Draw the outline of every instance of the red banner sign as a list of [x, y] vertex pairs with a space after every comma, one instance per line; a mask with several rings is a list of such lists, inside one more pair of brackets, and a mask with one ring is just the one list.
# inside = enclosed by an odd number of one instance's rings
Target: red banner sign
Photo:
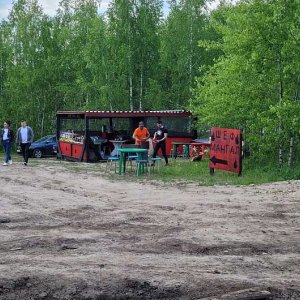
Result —
[[241, 130], [234, 129], [218, 128], [212, 128], [211, 133], [210, 161], [209, 166], [212, 169], [216, 168], [225, 170], [236, 173], [240, 175], [241, 174], [242, 166], [241, 153], [242, 155], [242, 139]]

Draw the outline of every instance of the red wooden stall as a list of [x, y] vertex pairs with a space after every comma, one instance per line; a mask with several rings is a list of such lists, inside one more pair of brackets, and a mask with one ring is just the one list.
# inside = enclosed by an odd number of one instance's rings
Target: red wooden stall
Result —
[[171, 142], [191, 142], [196, 136], [196, 132], [192, 127], [192, 113], [188, 111], [178, 110], [167, 110], [165, 111], [87, 111], [83, 112], [69, 111], [60, 111], [56, 113], [57, 130], [56, 135], [59, 142], [59, 156], [63, 159], [78, 161], [92, 162], [101, 160], [105, 160], [113, 149], [112, 140], [122, 140], [126, 143], [133, 144], [132, 136], [134, 129], [138, 127], [138, 122], [143, 121], [153, 137], [156, 127], [156, 121], [161, 120], [168, 130], [167, 149], [168, 155], [171, 151]]

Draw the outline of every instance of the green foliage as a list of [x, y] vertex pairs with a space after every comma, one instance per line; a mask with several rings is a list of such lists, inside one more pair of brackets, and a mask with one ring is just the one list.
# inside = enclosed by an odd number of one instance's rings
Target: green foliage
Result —
[[[271, 0], [265, 1], [253, 0], [249, 1], [240, 1], [238, 5], [234, 6], [223, 4], [212, 16], [211, 25], [217, 33], [217, 40], [201, 42], [209, 51], [218, 49], [223, 54], [207, 72], [204, 77], [197, 78], [197, 96], [192, 105], [202, 123], [214, 126], [237, 128], [243, 128], [248, 146], [257, 155], [261, 157], [268, 157], [276, 160], [280, 149], [284, 150], [286, 163], [288, 161], [290, 140], [292, 137], [299, 141], [299, 83], [300, 49], [299, 45], [300, 31], [298, 18], [300, 10], [300, 1]], [[294, 147], [292, 151], [299, 150], [299, 147]]]
[[53, 110], [52, 104], [49, 100], [48, 95], [49, 88], [46, 75], [45, 64], [48, 53], [45, 43], [45, 37], [42, 33], [47, 26], [47, 18], [43, 15], [41, 10], [36, 1], [18, 1], [14, 6], [7, 23], [6, 22], [7, 37], [5, 43], [11, 51], [7, 57], [6, 64], [6, 80], [4, 81], [5, 91], [5, 106], [3, 106], [3, 112], [6, 118], [11, 119], [16, 127], [16, 123], [22, 119], [27, 119], [36, 129], [37, 134], [42, 134], [52, 126], [54, 122], [51, 123], [54, 113], [51, 118], [47, 113], [49, 110]]
[[109, 21], [108, 26], [109, 50], [109, 72], [111, 97], [112, 109], [143, 109], [155, 106], [149, 99], [146, 95], [152, 94], [150, 83], [155, 81], [158, 73], [159, 49], [159, 37], [158, 32], [161, 20], [162, 0], [156, 0], [124, 1], [114, 0], [108, 12], [108, 17]]
[[195, 77], [201, 74], [200, 65], [209, 65], [213, 62], [210, 56], [205, 55], [205, 50], [199, 46], [199, 40], [204, 39], [209, 32], [206, 27], [208, 23], [208, 19], [203, 10], [204, 0], [188, 0], [186, 1], [173, 1], [167, 21], [162, 27], [161, 34], [161, 65], [163, 72], [161, 79], [162, 85], [164, 89], [166, 102], [165, 105], [169, 108], [173, 108], [181, 109], [187, 107], [189, 99], [192, 97], [192, 90], [195, 86]]
[[146, 110], [187, 108], [193, 110], [199, 118], [198, 127], [204, 135], [211, 126], [243, 128], [247, 149], [259, 160], [276, 161], [283, 150], [284, 162], [298, 163], [300, 148], [300, 101], [299, 97], [300, 75], [300, 28], [299, 23], [300, 1], [274, 0], [241, 0], [235, 6], [224, 2], [210, 14], [204, 11], [205, 0], [172, 0], [169, 15], [164, 19], [162, 15], [163, 0], [113, 0], [105, 17], [98, 14], [98, 2], [94, 0], [62, 0], [57, 14], [53, 17], [46, 16], [36, 0], [16, 0], [8, 19], [0, 23], [0, 112], [3, 118], [12, 120], [14, 130], [22, 118], [27, 120], [38, 136], [54, 132], [56, 110], [117, 110], [142, 109]]
[[188, 100], [191, 96], [191, 88], [195, 85], [194, 78], [198, 74], [199, 64], [203, 64], [203, 48], [198, 47], [198, 40], [204, 37], [206, 31], [205, 26], [209, 20], [202, 12], [201, 8], [205, 3], [201, 0], [192, 0], [181, 1], [171, 8], [170, 18], [162, 19], [163, 0], [144, 0], [132, 1], [116, 0], [112, 1], [106, 16], [99, 16], [98, 11], [98, 2], [94, 0], [61, 0], [56, 16], [50, 18], [45, 15], [36, 0], [16, 0], [7, 21], [3, 21], [0, 26], [0, 77], [0, 92], [1, 98], [0, 111], [3, 116], [12, 120], [15, 128], [21, 119], [26, 119], [34, 129], [37, 137], [55, 131], [55, 115], [57, 110], [133, 110], [142, 109], [147, 110], [185, 108]]

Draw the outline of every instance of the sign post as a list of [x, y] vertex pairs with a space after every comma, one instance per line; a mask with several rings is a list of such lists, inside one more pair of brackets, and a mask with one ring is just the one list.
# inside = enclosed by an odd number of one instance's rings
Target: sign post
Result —
[[224, 170], [236, 173], [240, 176], [242, 171], [242, 137], [241, 130], [236, 129], [218, 128], [215, 127], [211, 129], [211, 137], [210, 160], [209, 166], [210, 168], [210, 174], [213, 175], [215, 168]]

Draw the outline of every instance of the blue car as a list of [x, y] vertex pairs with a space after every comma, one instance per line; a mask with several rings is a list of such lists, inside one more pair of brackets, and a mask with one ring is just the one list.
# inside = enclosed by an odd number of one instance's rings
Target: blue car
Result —
[[32, 143], [29, 149], [29, 152], [31, 157], [40, 158], [44, 156], [56, 156], [57, 154], [58, 143], [55, 135], [49, 135], [44, 137], [43, 137], [36, 141]]
[[[57, 154], [58, 145], [57, 140], [55, 135], [50, 135], [43, 137], [36, 141], [32, 143], [29, 149], [29, 153], [30, 157], [39, 158], [47, 156], [56, 156]], [[17, 152], [21, 153], [21, 150], [18, 146]]]

